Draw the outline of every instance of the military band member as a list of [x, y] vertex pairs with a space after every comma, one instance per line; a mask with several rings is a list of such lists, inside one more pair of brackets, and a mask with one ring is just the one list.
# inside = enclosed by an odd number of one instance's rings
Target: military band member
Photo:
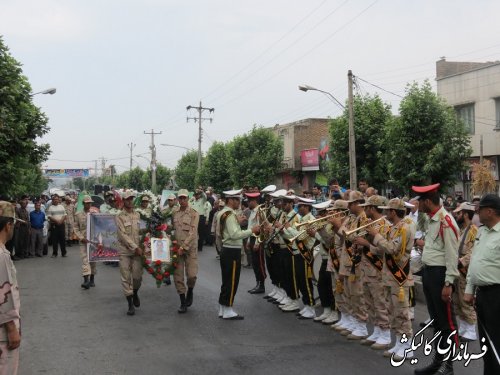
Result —
[[[312, 270], [311, 266], [313, 259], [313, 249], [316, 244], [316, 239], [308, 235], [305, 229], [300, 230], [296, 228], [296, 224], [305, 223], [315, 219], [311, 212], [312, 204], [315, 200], [298, 197], [298, 213], [300, 217], [293, 225], [289, 223], [285, 224], [282, 237], [287, 240], [293, 238], [297, 238], [288, 245], [292, 253], [292, 274], [294, 275], [297, 287], [300, 292], [304, 306], [299, 312], [299, 319], [312, 319], [316, 317], [314, 307], [314, 291], [312, 283]], [[295, 311], [299, 307], [298, 300], [294, 300], [282, 307], [282, 311]], [[302, 239], [301, 233], [303, 233], [304, 239]]]
[[455, 281], [452, 299], [457, 317], [458, 325], [458, 332], [459, 336], [466, 340], [473, 341], [477, 339], [476, 328], [477, 319], [475, 310], [471, 305], [464, 302], [464, 296], [466, 284], [466, 276], [477, 235], [479, 229], [472, 223], [472, 219], [475, 213], [475, 206], [467, 202], [463, 202], [454, 212], [456, 215], [456, 221], [460, 228], [460, 235], [458, 253], [458, 268], [460, 275]]
[[65, 232], [66, 246], [71, 247], [72, 246], [74, 221], [75, 209], [75, 205], [73, 202], [73, 200], [69, 194], [67, 194], [63, 203], [62, 204], [66, 212]]
[[[374, 254], [383, 257], [384, 268], [383, 273], [384, 297], [389, 303], [388, 310], [391, 314], [390, 326], [396, 335], [396, 345], [384, 353], [385, 357], [393, 355], [395, 360], [400, 361], [404, 358], [412, 358], [414, 353], [410, 350], [413, 334], [409, 310], [409, 302], [408, 295], [411, 287], [414, 283], [410, 268], [410, 257], [415, 233], [414, 226], [409, 224], [404, 220], [406, 208], [403, 199], [394, 198], [389, 201], [388, 205], [379, 208], [386, 210], [386, 217], [392, 224], [389, 233], [382, 233], [376, 228], [367, 228], [372, 243], [369, 243], [370, 249]], [[372, 349], [382, 349], [387, 348], [391, 341], [390, 334], [383, 329], [376, 342], [372, 345]], [[402, 334], [407, 336], [408, 341], [401, 343]], [[364, 240], [357, 240], [363, 244]]]
[[[368, 313], [369, 320], [373, 323], [374, 329], [373, 333], [365, 339], [360, 341], [362, 345], [371, 345], [378, 341], [387, 345], [390, 344], [389, 315], [388, 306], [382, 281], [382, 274], [383, 262], [379, 255], [375, 254], [375, 249], [371, 246], [366, 237], [357, 232], [358, 236], [353, 242], [357, 245], [363, 247], [361, 265], [363, 289], [365, 308]], [[378, 195], [372, 195], [367, 199], [365, 203], [360, 205], [364, 207], [365, 212], [368, 218], [373, 221], [378, 220], [375, 225], [379, 232], [384, 238], [389, 231], [391, 224], [383, 215], [383, 210], [381, 207], [386, 204], [386, 199]], [[347, 338], [358, 340], [363, 338], [357, 336], [354, 333]]]
[[138, 296], [138, 291], [141, 285], [143, 269], [142, 260], [143, 251], [140, 247], [140, 214], [134, 210], [134, 203], [135, 193], [131, 191], [126, 191], [123, 196], [124, 208], [116, 217], [117, 233], [120, 258], [120, 269], [122, 289], [128, 303], [128, 308], [127, 315], [135, 315], [135, 307], [140, 307], [140, 300]]
[[74, 225], [74, 233], [80, 243], [79, 249], [82, 262], [82, 275], [84, 280], [80, 287], [87, 290], [91, 287], [95, 287], [96, 262], [89, 262], [87, 247], [88, 240], [87, 239], [87, 217], [90, 212], [90, 208], [93, 202], [92, 198], [88, 195], [85, 195], [82, 200], [83, 204], [83, 211], [77, 212], [75, 216]]
[[[331, 224], [327, 223], [321, 228], [307, 228], [307, 232], [311, 237], [315, 238], [320, 242], [318, 246], [319, 250], [319, 255], [322, 259], [317, 282], [317, 285], [319, 297], [323, 310], [322, 314], [313, 319], [316, 322], [322, 322], [331, 316], [335, 311], [335, 305], [333, 293], [331, 272], [327, 270], [328, 261], [329, 257], [330, 245], [335, 236], [331, 228]], [[316, 209], [317, 218], [324, 218], [328, 213], [327, 209], [331, 205], [331, 200], [311, 205], [315, 211]]]
[[217, 224], [221, 238], [217, 239], [222, 242], [222, 247], [220, 255], [220, 262], [222, 277], [222, 281], [221, 290], [219, 298], [219, 317], [228, 320], [242, 320], [244, 317], [236, 313], [233, 308], [234, 299], [238, 288], [241, 266], [241, 251], [243, 238], [248, 238], [252, 233], [259, 234], [259, 226], [255, 226], [251, 229], [241, 230], [240, 224], [235, 212], [240, 206], [241, 190], [223, 191], [226, 198], [226, 207], [221, 211], [217, 217]]
[[[187, 307], [191, 306], [193, 301], [193, 290], [196, 283], [198, 270], [198, 228], [199, 214], [188, 204], [188, 191], [185, 189], [180, 189], [178, 193], [179, 207], [173, 210], [173, 224], [175, 232], [175, 238], [179, 245], [179, 251], [178, 266], [174, 272], [174, 282], [180, 298], [181, 304], [178, 310], [179, 314], [187, 312]], [[184, 282], [185, 275], [187, 279], [187, 283]]]
[[285, 294], [282, 298], [276, 300], [276, 304], [281, 305], [281, 307], [287, 307], [285, 311], [293, 312], [299, 310], [300, 305], [298, 300], [299, 298], [299, 291], [294, 272], [294, 259], [283, 234], [285, 229], [296, 225], [300, 217], [294, 210], [295, 195], [285, 195], [281, 196], [282, 202], [282, 212], [281, 216], [274, 224], [275, 230], [274, 232], [279, 240], [279, 250], [278, 254], [279, 258], [279, 269], [282, 273], [281, 280]]
[[282, 217], [283, 211], [283, 201], [281, 197], [286, 194], [286, 190], [281, 189], [268, 194], [272, 198], [273, 206], [271, 209], [271, 218], [270, 223], [263, 229], [267, 231], [267, 240], [264, 245], [267, 247], [268, 255], [266, 261], [268, 265], [268, 270], [273, 286], [273, 290], [268, 295], [268, 302], [272, 302], [279, 301], [286, 297], [286, 292], [284, 288], [284, 271], [282, 268], [282, 258], [286, 251], [286, 247], [282, 249], [280, 245], [280, 237], [275, 235], [277, 230], [274, 226], [274, 223], [278, 222]]
[[[260, 294], [265, 293], [265, 287], [264, 285], [266, 277], [264, 254], [263, 245], [257, 241], [257, 236], [250, 236], [246, 244], [246, 245], [251, 255], [251, 262], [256, 280], [256, 286], [252, 289], [248, 290], [249, 293], [254, 294]], [[255, 192], [253, 193], [245, 193], [248, 201], [248, 206], [250, 210], [250, 214], [248, 220], [248, 227], [251, 228], [256, 225], [260, 227], [260, 221], [264, 219], [265, 212], [261, 211], [258, 206], [258, 201], [261, 193]]]
[[[345, 300], [343, 282], [340, 277], [340, 260], [342, 257], [342, 251], [344, 242], [343, 238], [336, 233], [333, 229], [332, 224], [329, 224], [329, 227], [334, 236], [330, 243], [329, 253], [329, 257], [326, 270], [331, 272], [332, 278], [334, 298], [334, 302], [336, 309], [341, 312], [341, 317], [339, 321], [337, 311], [332, 311], [331, 317], [321, 322], [324, 324], [331, 324], [331, 328], [334, 329], [341, 326], [346, 323], [347, 315], [348, 315]], [[333, 204], [331, 211], [331, 213], [337, 213], [337, 217], [343, 222], [348, 220], [348, 216], [345, 211], [348, 211], [348, 205], [347, 201], [338, 198]]]
[[361, 253], [363, 249], [352, 242], [356, 235], [346, 236], [344, 232], [353, 230], [368, 223], [364, 209], [360, 204], [364, 203], [364, 197], [362, 193], [358, 191], [351, 191], [349, 194], [348, 207], [350, 214], [348, 218], [343, 224], [339, 218], [333, 218], [331, 222], [335, 231], [342, 237], [343, 245], [340, 270], [339, 272], [344, 282], [344, 288], [343, 288], [346, 305], [347, 315], [347, 323], [334, 329], [340, 330], [341, 335], [346, 336], [352, 334], [358, 337], [367, 337], [368, 333], [366, 325], [368, 314], [366, 310], [363, 298], [362, 274], [359, 265], [361, 261]]
[[[419, 208], [429, 215], [430, 219], [422, 256], [422, 263], [424, 264], [422, 280], [425, 297], [430, 318], [433, 319], [433, 327], [437, 336], [434, 341], [435, 347], [440, 341], [443, 352], [450, 347], [446, 340], [457, 327], [456, 320], [451, 300], [452, 296], [452, 288], [455, 280], [459, 275], [457, 264], [458, 264], [459, 230], [454, 218], [441, 205], [438, 191], [440, 183], [428, 186], [413, 186], [412, 190], [419, 194]], [[453, 366], [451, 357], [444, 361], [445, 356], [434, 349], [432, 363], [424, 368], [414, 370], [416, 375], [433, 374], [439, 372], [449, 374], [453, 373]], [[455, 346], [460, 345], [456, 334], [451, 337]]]

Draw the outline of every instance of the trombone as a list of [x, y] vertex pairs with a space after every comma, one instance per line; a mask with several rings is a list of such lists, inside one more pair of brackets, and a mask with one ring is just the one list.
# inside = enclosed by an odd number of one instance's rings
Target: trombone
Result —
[[383, 220], [387, 217], [385, 215], [380, 218], [370, 222], [370, 223], [364, 225], [349, 231], [345, 231], [344, 234], [347, 237], [356, 233], [356, 237], [358, 237], [365, 236], [368, 232], [367, 233], [367, 228], [371, 227], [377, 224], [374, 228], [379, 229], [382, 224]]
[[[303, 226], [307, 225], [307, 229], [312, 228], [317, 229], [327, 224], [326, 220], [327, 221], [331, 218], [335, 217], [339, 217], [341, 219], [345, 218], [348, 214], [349, 210], [342, 210], [342, 211], [327, 215], [327, 216], [322, 217], [305, 222], [297, 224], [296, 226], [297, 230]], [[322, 221], [326, 221], [323, 224]]]

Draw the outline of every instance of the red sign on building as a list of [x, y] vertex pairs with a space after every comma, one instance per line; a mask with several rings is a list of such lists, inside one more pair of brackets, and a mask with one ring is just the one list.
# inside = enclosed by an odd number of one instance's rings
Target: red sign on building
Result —
[[311, 149], [301, 150], [301, 159], [302, 171], [314, 171], [319, 170], [319, 152], [318, 148], [315, 148]]

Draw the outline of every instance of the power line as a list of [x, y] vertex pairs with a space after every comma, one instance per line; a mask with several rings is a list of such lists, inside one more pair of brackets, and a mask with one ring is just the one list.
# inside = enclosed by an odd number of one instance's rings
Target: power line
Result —
[[391, 91], [385, 89], [375, 84], [369, 82], [363, 79], [358, 76], [356, 76], [356, 80], [357, 79], [368, 84], [381, 90], [387, 93], [391, 94], [400, 98], [402, 98], [404, 97], [400, 95]]
[[209, 93], [202, 98], [204, 99], [210, 97], [213, 93], [217, 91], [242, 73], [253, 64], [259, 60], [263, 56], [277, 45], [283, 40], [299, 26], [313, 14], [325, 4], [329, 0], [325, 0], [321, 3], [304, 17], [290, 29], [277, 40], [268, 47], [256, 57], [236, 73], [232, 75], [232, 76]]
[[338, 28], [332, 33], [328, 35], [325, 39], [315, 45], [305, 53], [293, 61], [282, 69], [276, 73], [268, 77], [260, 83], [253, 87], [245, 91], [236, 97], [224, 103], [219, 105], [219, 107], [222, 107], [232, 103], [237, 100], [260, 87], [263, 85], [268, 83], [279, 75], [287, 70], [321, 46], [332, 38], [346, 27], [352, 23], [376, 4], [379, 0], [376, 0], [373, 2], [358, 13], [348, 21]]

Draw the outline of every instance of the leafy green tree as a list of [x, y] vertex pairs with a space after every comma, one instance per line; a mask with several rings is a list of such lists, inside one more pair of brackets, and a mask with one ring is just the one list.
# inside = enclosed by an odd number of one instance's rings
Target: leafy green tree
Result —
[[84, 178], [80, 177], [77, 177], [73, 179], [73, 186], [77, 189], [81, 190], [82, 191], [86, 190], [87, 192], [91, 192], [93, 191], [93, 187], [97, 182], [97, 181], [96, 177], [92, 176]]
[[37, 144], [37, 139], [49, 131], [47, 124], [48, 120], [45, 114], [32, 103], [32, 90], [27, 78], [22, 73], [21, 64], [12, 57], [0, 36], [0, 159], [2, 164], [0, 169], [1, 193], [13, 195], [18, 195], [26, 192], [30, 187], [18, 182], [19, 178], [26, 177], [28, 182], [32, 178], [36, 178], [40, 176], [33, 168], [46, 160], [50, 152], [48, 144]]
[[457, 117], [453, 109], [434, 93], [428, 81], [420, 86], [416, 83], [408, 86], [406, 90], [406, 94], [400, 105], [400, 114], [387, 129], [388, 159], [388, 168], [395, 185], [406, 191], [413, 185], [440, 182], [445, 189], [454, 185], [460, 172], [464, 171], [466, 159], [471, 155], [470, 138], [464, 125]]
[[186, 153], [180, 158], [175, 169], [175, 181], [177, 185], [181, 188], [187, 189], [191, 191], [195, 189], [197, 178], [197, 171], [198, 155], [197, 151], [193, 150]]
[[20, 173], [15, 181], [14, 190], [20, 192], [28, 194], [32, 196], [39, 196], [42, 192], [48, 188], [48, 179], [42, 175], [40, 167], [28, 164], [20, 168]]
[[201, 170], [197, 177], [197, 185], [208, 186], [213, 187], [215, 191], [220, 192], [227, 188], [231, 177], [229, 169], [231, 163], [228, 154], [228, 148], [223, 142], [213, 142], [204, 159]]
[[245, 185], [255, 185], [264, 186], [273, 181], [277, 171], [281, 169], [283, 158], [283, 143], [272, 130], [254, 126], [250, 132], [244, 135], [235, 137], [227, 146], [228, 150], [231, 180], [233, 186], [238, 187]]
[[[161, 164], [157, 164], [156, 175], [157, 190], [159, 193], [169, 184], [172, 173], [170, 169], [165, 166]], [[143, 173], [143, 184], [147, 189], [151, 190], [152, 175], [150, 167]]]
[[144, 177], [145, 171], [138, 167], [134, 168], [135, 169], [130, 170], [128, 177], [128, 185], [122, 187], [132, 189], [139, 191], [145, 190], [146, 188], [150, 188], [150, 184], [146, 186], [144, 183]]
[[[370, 184], [380, 188], [385, 184], [388, 176], [385, 159], [386, 152], [385, 129], [392, 119], [391, 107], [382, 101], [379, 96], [364, 95], [354, 97], [354, 121], [356, 152], [357, 178], [366, 178]], [[329, 176], [337, 178], [340, 183], [347, 183], [349, 179], [349, 166], [348, 109], [346, 108], [342, 116], [332, 119], [329, 125], [331, 159], [327, 169]]]

